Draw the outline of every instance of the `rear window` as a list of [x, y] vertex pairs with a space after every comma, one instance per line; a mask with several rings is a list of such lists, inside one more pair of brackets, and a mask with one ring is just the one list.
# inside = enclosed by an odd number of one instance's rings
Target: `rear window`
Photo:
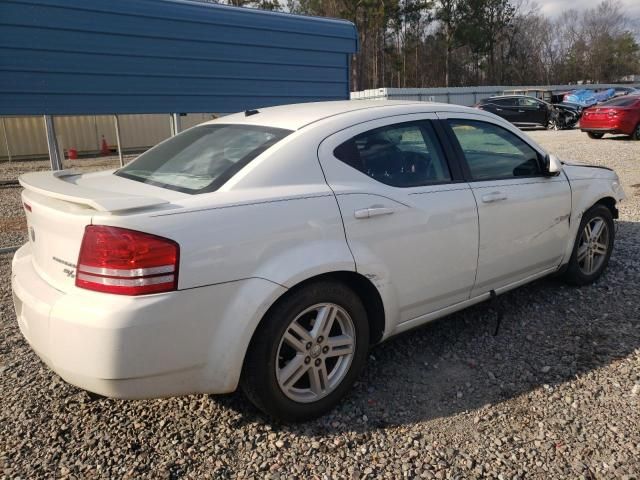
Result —
[[185, 131], [163, 142], [149, 150], [121, 169], [117, 171], [116, 175], [129, 179], [191, 194], [209, 192], [217, 189], [257, 156], [292, 132], [288, 130], [260, 126], [212, 124], [198, 126]]
[[613, 107], [624, 107], [633, 106], [640, 98], [640, 97], [636, 96], [631, 96], [629, 97], [621, 97], [615, 98], [603, 103], [603, 104], [599, 106]]

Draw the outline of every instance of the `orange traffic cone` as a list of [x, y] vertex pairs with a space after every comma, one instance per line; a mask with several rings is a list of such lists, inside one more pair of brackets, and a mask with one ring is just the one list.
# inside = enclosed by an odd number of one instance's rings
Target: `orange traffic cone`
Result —
[[101, 155], [104, 156], [109, 156], [110, 154], [110, 150], [103, 135], [102, 134], [101, 151]]

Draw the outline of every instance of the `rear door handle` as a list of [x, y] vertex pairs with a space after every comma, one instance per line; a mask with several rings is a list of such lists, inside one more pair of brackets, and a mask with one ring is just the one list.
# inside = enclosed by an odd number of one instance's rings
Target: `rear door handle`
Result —
[[373, 206], [368, 208], [357, 210], [353, 213], [356, 219], [364, 219], [373, 217], [377, 216], [388, 215], [392, 214], [396, 211], [394, 209], [387, 207], [383, 207]]
[[493, 192], [482, 196], [481, 198], [484, 203], [492, 203], [505, 200], [507, 199], [507, 196], [501, 192]]

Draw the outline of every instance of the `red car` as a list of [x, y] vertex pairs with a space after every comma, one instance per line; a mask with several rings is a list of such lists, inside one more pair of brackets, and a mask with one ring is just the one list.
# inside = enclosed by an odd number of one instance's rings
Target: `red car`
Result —
[[599, 105], [595, 105], [584, 110], [580, 122], [580, 128], [583, 132], [587, 132], [590, 138], [597, 139], [602, 138], [605, 133], [629, 135], [633, 139], [640, 140], [640, 95], [629, 95], [615, 98]]

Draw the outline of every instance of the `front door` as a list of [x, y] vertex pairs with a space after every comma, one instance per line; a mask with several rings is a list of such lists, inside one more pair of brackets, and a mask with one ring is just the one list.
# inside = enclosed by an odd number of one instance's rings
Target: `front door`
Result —
[[522, 97], [519, 99], [518, 112], [520, 121], [524, 123], [546, 125], [546, 120], [547, 110], [545, 104], [534, 98], [526, 97]]
[[324, 141], [319, 147], [319, 158], [328, 183], [334, 191], [343, 217], [347, 241], [355, 260], [357, 271], [364, 274], [376, 285], [391, 288], [399, 312], [390, 312], [397, 323], [405, 322], [469, 298], [476, 274], [478, 240], [478, 223], [475, 199], [467, 183], [461, 181], [460, 174], [449, 166], [432, 120], [436, 115], [423, 114], [418, 115], [404, 115], [402, 121], [397, 117], [366, 122], [335, 134]]
[[450, 113], [447, 123], [458, 150], [464, 161], [465, 172], [478, 205], [480, 236], [477, 279], [471, 296], [482, 294], [558, 266], [562, 258], [568, 240], [571, 206], [571, 190], [563, 173], [552, 178], [543, 174], [541, 153], [526, 142], [515, 129], [511, 130], [472, 115], [458, 116]]

